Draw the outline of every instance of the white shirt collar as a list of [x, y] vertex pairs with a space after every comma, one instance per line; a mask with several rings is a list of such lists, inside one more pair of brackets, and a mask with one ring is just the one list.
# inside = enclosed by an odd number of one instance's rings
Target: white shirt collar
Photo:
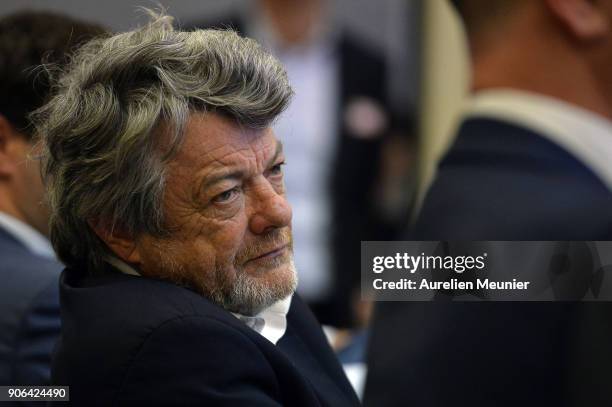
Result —
[[139, 272], [128, 264], [120, 259], [112, 255], [110, 255], [105, 258], [106, 261], [120, 271], [125, 274], [136, 276], [142, 276]]
[[[287, 326], [286, 316], [289, 310], [293, 296], [289, 295], [288, 297], [273, 304], [269, 307], [265, 309], [255, 316], [246, 316], [235, 313], [231, 313], [236, 317], [252, 329], [274, 344], [276, 344], [285, 333]], [[136, 276], [142, 276], [138, 271], [120, 259], [114, 256], [107, 256], [106, 261], [120, 271], [125, 274]]]
[[12, 236], [25, 246], [28, 250], [34, 254], [51, 259], [55, 259], [55, 254], [49, 240], [43, 235], [31, 226], [8, 214], [0, 212], [0, 226]]
[[245, 316], [240, 314], [232, 313], [236, 317], [247, 324], [252, 329], [274, 344], [276, 344], [286, 332], [287, 324], [287, 320], [286, 316], [290, 308], [293, 296], [290, 295], [284, 299], [280, 300], [253, 317]]
[[612, 190], [612, 126], [612, 122], [601, 116], [582, 108], [554, 98], [528, 92], [508, 89], [496, 89], [477, 92], [470, 100], [465, 110], [465, 116], [490, 117], [518, 124], [534, 130], [566, 150], [588, 167]]

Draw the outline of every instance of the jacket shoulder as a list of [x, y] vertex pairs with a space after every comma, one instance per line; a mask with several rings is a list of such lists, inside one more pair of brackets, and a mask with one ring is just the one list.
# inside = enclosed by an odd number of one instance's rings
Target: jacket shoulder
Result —
[[194, 385], [196, 380], [214, 384], [214, 375], [222, 375], [221, 363], [230, 355], [235, 364], [248, 367], [247, 355], [263, 370], [261, 351], [256, 351], [254, 335], [234, 317], [194, 292], [166, 282], [118, 274], [92, 278], [85, 278], [86, 282], [73, 281], [68, 269], [61, 278], [62, 322], [62, 337], [54, 359], [52, 375], [55, 384], [69, 383], [76, 390], [70, 394], [74, 400], [91, 401], [93, 397], [110, 402], [117, 399], [135, 401], [139, 397], [160, 397], [173, 395], [174, 399], [165, 399], [167, 403], [175, 399], [179, 391], [200, 387]]
[[174, 318], [157, 327], [143, 342], [130, 364], [117, 394], [115, 402], [158, 404], [163, 401], [182, 404], [199, 403], [214, 405], [279, 405], [280, 393], [273, 369], [259, 347], [248, 335], [223, 321], [211, 316], [197, 316], [193, 315]]
[[609, 240], [612, 223], [612, 193], [588, 167], [568, 152], [539, 134], [527, 129], [493, 120], [477, 119], [464, 123], [455, 142], [440, 164], [437, 174], [427, 194], [412, 237], [419, 239], [472, 240]]

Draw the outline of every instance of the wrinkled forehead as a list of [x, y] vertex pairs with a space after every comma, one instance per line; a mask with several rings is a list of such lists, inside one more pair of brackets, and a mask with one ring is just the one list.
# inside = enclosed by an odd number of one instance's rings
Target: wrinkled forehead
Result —
[[214, 114], [195, 114], [190, 117], [186, 128], [184, 141], [174, 160], [174, 164], [199, 172], [218, 170], [225, 167], [245, 167], [245, 170], [261, 168], [276, 154], [280, 144], [271, 128], [259, 129], [247, 129], [230, 120]]

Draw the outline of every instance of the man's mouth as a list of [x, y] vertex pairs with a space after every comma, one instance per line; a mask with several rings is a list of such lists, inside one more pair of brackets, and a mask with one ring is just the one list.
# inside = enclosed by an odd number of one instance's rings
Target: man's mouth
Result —
[[289, 245], [287, 243], [269, 251], [267, 251], [263, 253], [262, 254], [252, 258], [247, 261], [248, 262], [267, 259], [271, 259], [281, 255], [288, 249]]

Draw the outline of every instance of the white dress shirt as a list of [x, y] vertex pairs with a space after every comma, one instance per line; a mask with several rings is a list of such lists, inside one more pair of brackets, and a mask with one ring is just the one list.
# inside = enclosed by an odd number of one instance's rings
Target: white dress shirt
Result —
[[36, 255], [52, 259], [55, 259], [55, 254], [49, 240], [43, 235], [31, 226], [8, 214], [0, 212], [0, 227], [21, 243], [31, 252]]
[[468, 102], [465, 111], [464, 117], [489, 117], [513, 123], [533, 130], [566, 150], [594, 172], [607, 187], [612, 191], [612, 122], [606, 118], [582, 108], [554, 98], [528, 92], [506, 89], [496, 89], [477, 92]]
[[[275, 303], [254, 316], [247, 316], [235, 313], [231, 313], [249, 327], [275, 345], [286, 332], [287, 324], [286, 316], [289, 310], [293, 295], [289, 296]], [[106, 261], [120, 271], [125, 274], [136, 276], [141, 276], [139, 272], [123, 261], [113, 256], [108, 256]]]

